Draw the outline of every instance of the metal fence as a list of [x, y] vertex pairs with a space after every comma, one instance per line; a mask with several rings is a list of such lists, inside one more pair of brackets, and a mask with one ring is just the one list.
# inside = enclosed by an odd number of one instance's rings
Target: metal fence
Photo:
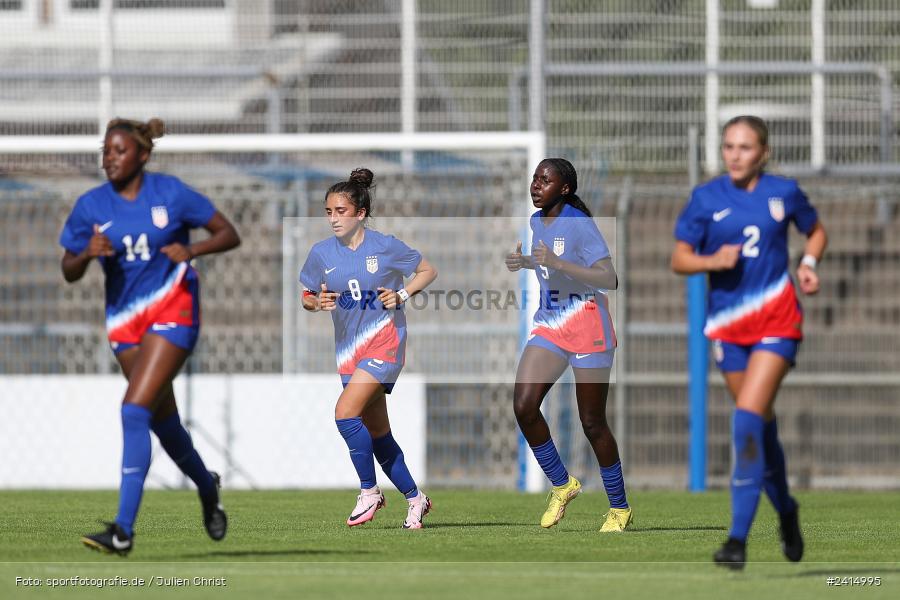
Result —
[[[823, 286], [820, 295], [805, 299], [806, 333], [797, 370], [789, 376], [776, 404], [792, 473], [802, 486], [895, 486], [900, 448], [900, 382], [896, 373], [900, 371], [900, 225], [896, 182], [818, 178], [801, 182], [818, 209], [830, 235], [830, 248], [820, 268]], [[689, 191], [681, 178], [611, 178], [584, 196], [597, 215], [619, 216], [625, 237], [616, 240], [615, 261], [627, 264], [620, 272], [628, 320], [617, 323], [622, 344], [617, 382], [609, 396], [610, 416], [617, 425], [630, 485], [682, 487], [687, 477], [686, 329], [683, 281], [668, 270], [672, 225]], [[95, 266], [78, 285], [66, 285], [59, 274], [57, 234], [75, 196], [97, 180], [40, 178], [0, 193], [0, 373], [111, 373], [115, 368], [102, 331], [102, 282]], [[296, 274], [285, 266], [282, 241], [283, 216], [317, 215], [324, 189], [334, 177], [310, 170], [304, 178], [284, 180], [247, 174], [184, 177], [210, 196], [239, 227], [245, 244], [237, 251], [202, 261], [204, 328], [191, 367], [201, 373], [274, 373], [284, 369], [283, 299]], [[517, 433], [511, 408], [512, 387], [503, 384], [453, 383], [446, 380], [428, 385], [428, 474], [434, 484], [513, 487], [517, 479]], [[522, 155], [493, 155], [488, 167], [448, 173], [445, 166], [413, 174], [378, 167], [377, 207], [384, 223], [403, 216], [464, 217], [508, 223], [524, 167]], [[599, 474], [580, 429], [569, 386], [563, 380], [548, 400], [548, 413], [555, 436], [573, 471], [583, 475], [588, 486], [600, 486]], [[717, 375], [711, 378], [708, 449], [711, 484], [723, 484], [729, 467], [729, 402]], [[496, 255], [494, 240], [452, 236], [433, 240], [436, 267], [450, 273], [461, 265], [453, 256]], [[515, 372], [517, 325], [498, 321], [499, 330], [481, 329], [463, 345], [496, 349], [500, 361], [491, 367]], [[440, 362], [448, 349], [436, 340], [422, 345], [418, 363]], [[340, 165], [374, 164], [378, 157], [315, 156], [339, 171]], [[800, 235], [791, 236], [794, 257], [801, 249]]]
[[[105, 21], [96, 4], [58, 0], [54, 11], [37, 11], [38, 2], [7, 3], [0, 13], [0, 134], [94, 133], [102, 114], [164, 118], [177, 133], [346, 132], [399, 131], [413, 122], [418, 131], [494, 131], [517, 127], [529, 101], [517, 84], [529, 63], [529, 0], [484, 2], [417, 0], [414, 6], [413, 106], [404, 110], [404, 4], [401, 0], [247, 0], [240, 2], [165, 1], [165, 9], [149, 8], [153, 3], [116, 2], [108, 48], [102, 44]], [[546, 129], [552, 149], [593, 154], [611, 171], [682, 171], [688, 128], [717, 129], [710, 125], [738, 112], [754, 112], [769, 119], [784, 163], [817, 162], [811, 151], [820, 135], [825, 161], [837, 165], [881, 161], [878, 138], [880, 90], [877, 77], [863, 72], [825, 75], [818, 88], [813, 75], [772, 72], [720, 75], [715, 113], [707, 119], [706, 76], [610, 75], [582, 73], [577, 68], [594, 65], [705, 65], [711, 61], [706, 41], [710, 19], [705, 0], [546, 0], [545, 61], [574, 70], [546, 73]], [[827, 1], [817, 29], [807, 0], [782, 0], [772, 9], [756, 9], [743, 0], [723, 0], [718, 3], [716, 62], [881, 65], [895, 78], [900, 66], [900, 6], [891, 0]], [[817, 133], [810, 114], [821, 89], [823, 132]], [[897, 150], [897, 139], [891, 139], [891, 155]]]

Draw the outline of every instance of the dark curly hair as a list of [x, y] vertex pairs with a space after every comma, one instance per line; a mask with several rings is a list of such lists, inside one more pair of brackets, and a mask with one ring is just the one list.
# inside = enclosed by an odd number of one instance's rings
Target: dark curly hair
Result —
[[341, 194], [347, 196], [350, 201], [358, 211], [365, 210], [366, 216], [366, 222], [372, 215], [372, 192], [375, 186], [373, 185], [374, 175], [372, 171], [366, 168], [357, 168], [352, 171], [347, 181], [342, 181], [334, 184], [327, 191], [325, 196], [326, 200], [329, 194]]

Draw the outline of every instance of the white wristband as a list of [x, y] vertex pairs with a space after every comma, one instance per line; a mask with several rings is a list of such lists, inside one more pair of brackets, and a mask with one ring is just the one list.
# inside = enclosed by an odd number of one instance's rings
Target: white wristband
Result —
[[401, 303], [405, 302], [409, 299], [410, 295], [405, 289], [402, 288], [396, 291], [397, 294], [400, 299]]
[[813, 256], [809, 254], [805, 254], [801, 259], [800, 264], [805, 265], [814, 270], [816, 269], [818, 263], [817, 259]]

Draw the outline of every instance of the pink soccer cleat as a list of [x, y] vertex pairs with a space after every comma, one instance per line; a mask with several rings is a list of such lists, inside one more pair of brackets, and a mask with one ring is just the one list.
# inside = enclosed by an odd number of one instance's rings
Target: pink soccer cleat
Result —
[[353, 527], [367, 522], [373, 520], [377, 511], [387, 505], [386, 501], [378, 486], [369, 490], [362, 490], [362, 492], [357, 498], [357, 503], [350, 516], [347, 521], [348, 526]]

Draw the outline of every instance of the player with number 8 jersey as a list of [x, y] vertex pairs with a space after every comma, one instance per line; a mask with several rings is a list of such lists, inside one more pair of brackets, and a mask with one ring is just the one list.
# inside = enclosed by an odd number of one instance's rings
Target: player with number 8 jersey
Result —
[[[355, 169], [348, 180], [333, 185], [326, 193], [325, 211], [334, 236], [313, 245], [299, 276], [304, 289], [302, 301], [304, 309], [313, 312], [322, 310], [331, 312], [334, 328], [337, 368], [344, 386], [335, 409], [336, 426], [347, 444], [360, 482], [360, 494], [346, 524], [352, 527], [374, 520], [376, 511], [385, 506], [385, 499], [376, 483], [374, 460], [378, 461], [385, 473], [408, 501], [407, 517], [402, 526], [406, 529], [419, 529], [431, 508], [431, 500], [419, 490], [406, 465], [402, 451], [392, 435], [385, 395], [391, 393], [405, 361], [406, 321], [402, 305], [411, 296], [425, 289], [437, 276], [436, 270], [415, 250], [396, 238], [365, 227], [372, 213], [371, 189], [374, 176], [368, 169]], [[412, 277], [404, 287], [404, 277]]]

